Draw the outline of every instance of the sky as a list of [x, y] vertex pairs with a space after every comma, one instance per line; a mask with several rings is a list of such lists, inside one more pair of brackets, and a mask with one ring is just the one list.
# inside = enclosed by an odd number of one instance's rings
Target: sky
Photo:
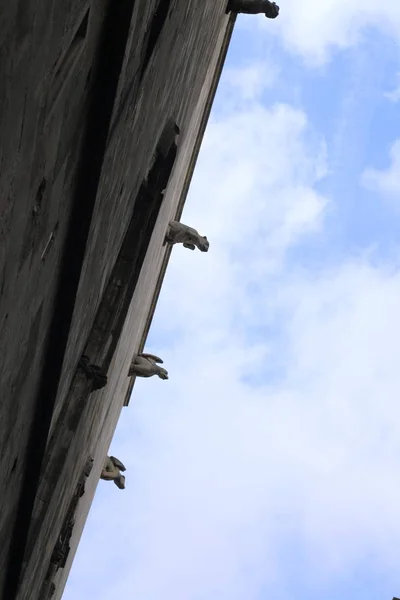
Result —
[[208, 254], [174, 248], [146, 349], [162, 357], [171, 379], [138, 380], [129, 408], [125, 408], [109, 452], [126, 464], [127, 489], [122, 492], [109, 482], [100, 482], [63, 600], [269, 600], [390, 600], [400, 593], [400, 154], [400, 1], [388, 0], [281, 0], [281, 15], [273, 22], [262, 16], [239, 16], [182, 220], [210, 239]]

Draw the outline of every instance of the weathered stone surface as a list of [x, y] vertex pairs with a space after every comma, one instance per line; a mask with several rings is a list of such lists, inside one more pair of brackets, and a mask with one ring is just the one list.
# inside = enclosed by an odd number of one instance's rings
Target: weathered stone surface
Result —
[[113, 481], [119, 489], [125, 489], [125, 476], [121, 472], [126, 470], [125, 466], [116, 458], [112, 456], [107, 456], [102, 470], [100, 475], [100, 479], [107, 481]]
[[155, 375], [164, 380], [168, 379], [168, 373], [166, 369], [162, 367], [160, 367], [158, 363], [163, 363], [162, 359], [154, 355], [142, 353], [136, 355], [130, 366], [129, 370], [128, 375], [132, 376], [132, 375], [146, 378], [151, 377]]
[[[120, 83], [77, 299], [42, 475], [34, 509], [18, 600], [39, 600], [61, 528], [67, 516], [89, 454], [94, 458], [93, 468], [87, 480], [83, 496], [80, 489], [65, 564], [50, 576], [55, 578], [45, 586], [49, 597], [60, 598], [129, 385], [128, 368], [141, 343], [167, 249], [163, 245], [168, 223], [177, 218], [177, 208], [185, 188], [195, 146], [229, 22], [224, 1], [164, 0], [168, 10], [154, 50], [149, 56], [148, 27], [153, 21], [158, 2], [151, 0], [136, 0], [128, 47]], [[0, 479], [3, 492], [0, 499], [0, 589], [4, 577], [10, 538], [25, 465], [25, 451], [42, 361], [44, 341], [49, 323], [71, 200], [90, 83], [90, 75], [106, 2], [89, 3], [77, 0], [58, 3], [53, 0], [24, 1], [7, 4], [0, 20], [0, 120], [2, 131], [0, 179], [0, 393]], [[136, 275], [121, 305], [121, 319], [111, 319], [114, 328], [93, 328], [112, 276], [116, 287], [120, 271], [114, 271], [120, 249], [132, 218], [140, 190], [152, 164], [156, 146], [168, 118], [173, 118], [181, 128], [175, 167], [157, 212], [142, 209], [136, 216], [142, 229], [150, 232], [137, 242], [141, 259], [135, 258]], [[98, 349], [89, 355], [90, 364], [106, 369], [107, 385], [95, 392], [92, 378], [77, 366], [86, 349]]]
[[206, 236], [201, 236], [195, 229], [177, 221], [170, 221], [165, 239], [165, 243], [172, 245], [180, 243], [185, 247], [191, 250], [195, 250], [196, 246], [201, 252], [208, 252], [209, 248], [209, 242]]

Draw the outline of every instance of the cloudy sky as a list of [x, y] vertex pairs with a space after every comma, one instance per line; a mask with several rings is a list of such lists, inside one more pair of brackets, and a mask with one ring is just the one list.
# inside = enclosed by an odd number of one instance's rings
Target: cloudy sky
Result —
[[393, 0], [281, 0], [281, 16], [274, 22], [261, 17], [240, 16], [183, 218], [211, 240], [208, 255], [175, 247], [147, 348], [162, 356], [171, 379], [138, 381], [129, 409], [125, 409], [110, 451], [128, 466], [126, 491], [101, 481], [63, 600], [339, 600], [389, 600], [400, 591], [400, 2]]

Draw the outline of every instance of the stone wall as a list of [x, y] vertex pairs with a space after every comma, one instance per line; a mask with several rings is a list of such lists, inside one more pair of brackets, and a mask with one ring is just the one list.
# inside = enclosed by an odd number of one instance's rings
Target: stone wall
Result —
[[[176, 217], [192, 166], [200, 131], [231, 25], [223, 0], [171, 0], [163, 13], [157, 1], [136, 0], [127, 48], [77, 298], [60, 385], [55, 406], [45, 463], [33, 514], [19, 600], [45, 600], [60, 597], [98, 481], [99, 474], [130, 384], [127, 374], [130, 361], [143, 342], [167, 250], [162, 243], [169, 220]], [[4, 493], [0, 501], [0, 531], [4, 543], [0, 551], [0, 574], [4, 575], [16, 504], [21, 489], [25, 450], [30, 427], [45, 338], [50, 320], [56, 277], [61, 265], [61, 252], [65, 237], [83, 125], [86, 115], [90, 75], [104, 12], [103, 3], [47, 1], [11, 4], [2, 22], [2, 62], [6, 66], [0, 102], [0, 120], [6, 126], [1, 158], [0, 183], [0, 344], [2, 360], [0, 366], [0, 444], [0, 476]], [[94, 393], [86, 374], [76, 367], [85, 348], [93, 348], [94, 323], [115, 270], [116, 261], [136, 208], [142, 185], [150, 169], [156, 146], [168, 118], [174, 118], [181, 130], [177, 157], [165, 197], [153, 217], [135, 212], [140, 223], [135, 232], [147, 231], [139, 240], [141, 260], [136, 260], [131, 302], [123, 302], [121, 327], [113, 330], [118, 343], [110, 364], [105, 358], [110, 331], [96, 339], [109, 378], [106, 387]], [[94, 462], [83, 493], [74, 505], [73, 527], [68, 531], [69, 514], [87, 462], [92, 456]], [[61, 547], [70, 549], [60, 567], [51, 560], [66, 530], [70, 537]], [[146, 219], [155, 220], [149, 231]]]

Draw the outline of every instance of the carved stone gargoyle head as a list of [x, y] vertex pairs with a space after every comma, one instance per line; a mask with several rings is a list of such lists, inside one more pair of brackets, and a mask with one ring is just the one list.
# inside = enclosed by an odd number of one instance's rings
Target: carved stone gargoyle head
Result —
[[167, 370], [161, 367], [159, 367], [158, 373], [157, 373], [159, 378], [163, 380], [168, 380], [169, 378], [169, 376]]
[[125, 478], [120, 471], [124, 471], [127, 469], [120, 460], [113, 456], [107, 456], [101, 473], [100, 478], [109, 481], [113, 481], [119, 489], [125, 489]]
[[200, 251], [203, 252], [208, 252], [209, 248], [209, 242], [206, 236], [202, 236], [201, 238], [200, 236], [199, 247]]
[[120, 489], [125, 489], [125, 476], [121, 474], [121, 475], [113, 480], [116, 486]]
[[[197, 248], [202, 252], [208, 252], [209, 248], [209, 242], [206, 236], [199, 236]], [[196, 245], [188, 242], [184, 242], [182, 246], [193, 251], [196, 249]]]
[[279, 7], [276, 2], [271, 2], [269, 8], [268, 6], [268, 10], [265, 11], [265, 16], [269, 19], [277, 19], [275, 18], [279, 16]]

